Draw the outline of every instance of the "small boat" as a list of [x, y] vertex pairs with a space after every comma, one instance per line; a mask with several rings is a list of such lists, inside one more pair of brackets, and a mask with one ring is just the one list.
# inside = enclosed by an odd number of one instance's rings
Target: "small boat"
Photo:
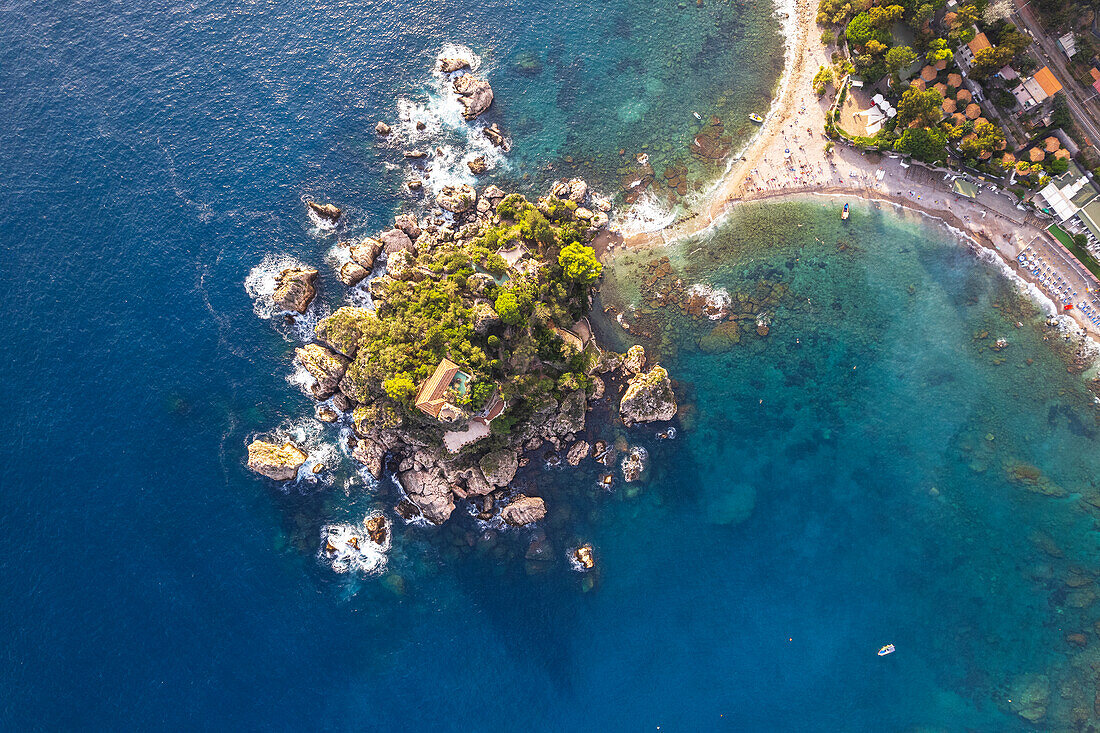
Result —
[[894, 653], [896, 650], [894, 644], [888, 644], [879, 649], [877, 655], [881, 657]]
[[849, 204], [845, 202], [842, 212], [842, 220], [847, 220], [849, 217]]
[[699, 113], [693, 111], [692, 113], [697, 120], [702, 120], [702, 118], [699, 114]]
[[765, 119], [759, 115], [755, 113], [749, 115], [750, 120], [756, 123], [762, 123]]

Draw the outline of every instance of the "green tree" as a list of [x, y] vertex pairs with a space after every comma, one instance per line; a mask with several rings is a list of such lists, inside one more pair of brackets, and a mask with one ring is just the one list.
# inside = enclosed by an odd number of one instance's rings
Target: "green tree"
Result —
[[926, 162], [938, 162], [945, 158], [946, 137], [943, 131], [925, 128], [908, 128], [896, 142], [894, 148], [898, 152], [910, 155]]
[[864, 47], [872, 38], [883, 44], [888, 44], [891, 40], [889, 32], [884, 28], [877, 26], [868, 12], [863, 12], [853, 18], [845, 31], [845, 35], [849, 43], [860, 48]]
[[935, 63], [944, 60], [950, 62], [953, 58], [953, 54], [951, 50], [947, 48], [947, 42], [941, 38], [936, 38], [929, 43], [926, 55], [926, 60], [930, 63]]
[[510, 325], [516, 325], [522, 321], [522, 313], [520, 309], [518, 300], [512, 291], [503, 291], [497, 298], [495, 304], [495, 310], [505, 324]]
[[885, 62], [888, 68], [891, 71], [896, 73], [912, 64], [917, 59], [917, 55], [909, 46], [900, 46], [889, 49], [885, 56]]
[[1074, 244], [1083, 249], [1087, 246], [1088, 242], [1087, 234], [1081, 233], [1077, 233], [1071, 236]]
[[602, 271], [602, 266], [596, 258], [594, 248], [574, 243], [568, 245], [561, 250], [558, 260], [565, 277], [571, 281], [584, 284], [592, 282], [599, 277]]
[[922, 91], [912, 86], [906, 90], [897, 106], [897, 118], [899, 126], [908, 126], [914, 119], [923, 127], [933, 125], [943, 117], [942, 107], [943, 97], [935, 88]]
[[383, 381], [383, 388], [390, 397], [399, 403], [404, 404], [410, 404], [417, 392], [416, 385], [407, 373], [401, 373]]
[[982, 49], [975, 55], [973, 64], [970, 72], [971, 76], [979, 80], [984, 80], [993, 73], [1006, 65], [1011, 61], [1013, 54], [1009, 48], [1001, 46]]
[[1053, 158], [1047, 167], [1048, 172], [1053, 175], [1060, 175], [1064, 173], [1068, 170], [1069, 161], [1068, 158]]

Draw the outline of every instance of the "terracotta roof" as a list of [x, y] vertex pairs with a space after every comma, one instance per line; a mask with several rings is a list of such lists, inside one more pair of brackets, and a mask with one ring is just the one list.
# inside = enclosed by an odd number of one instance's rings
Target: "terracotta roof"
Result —
[[1054, 94], [1061, 90], [1062, 86], [1057, 80], [1048, 67], [1045, 66], [1035, 73], [1033, 77], [1040, 85], [1045, 93], [1049, 96]]
[[960, 74], [956, 73], [950, 73], [948, 76], [948, 85], [953, 87], [958, 88], [962, 86], [962, 78]]
[[923, 67], [920, 73], [920, 78], [926, 82], [931, 81], [935, 79], [937, 75], [936, 70], [931, 66], [927, 65]]
[[1014, 155], [1011, 153], [1005, 153], [1002, 157], [1002, 163], [1007, 164], [1005, 165], [1015, 164], [1016, 160]]
[[961, 138], [960, 143], [964, 143], [971, 140], [978, 139], [976, 133], [970, 133]]
[[920, 91], [924, 91], [926, 88], [925, 82], [921, 78], [916, 78], [910, 81], [910, 86], [919, 90]]
[[955, 100], [949, 98], [945, 98], [942, 103], [942, 108], [945, 114], [950, 115], [956, 111], [956, 104]]
[[978, 159], [986, 160], [992, 157], [992, 153], [987, 150], [981, 152]]
[[972, 100], [972, 95], [970, 91], [965, 89], [959, 89], [956, 94], [956, 100], [960, 102], [968, 102]]
[[946, 70], [947, 62], [945, 59], [941, 59], [935, 63], [934, 68], [938, 71]]
[[1005, 150], [1007, 146], [1007, 141], [1003, 139], [997, 144], [996, 149], [999, 150]]
[[957, 13], [953, 12], [947, 12], [944, 16], [944, 22], [950, 26], [954, 24], [957, 18]]
[[1057, 150], [1061, 147], [1061, 144], [1057, 137], [1053, 136], [1048, 136], [1044, 141], [1044, 150], [1047, 152], [1053, 152]]
[[1071, 158], [1069, 150], [1062, 148], [1054, 152], [1054, 157], [1057, 159], [1067, 159]]
[[933, 87], [935, 89], [941, 94], [939, 95], [946, 97], [947, 93], [947, 85], [941, 82], [937, 82]]
[[987, 119], [983, 117], [978, 117], [978, 118], [974, 120], [974, 122], [975, 126], [976, 126], [981, 123], [988, 123]]
[[1041, 162], [1046, 158], [1045, 153], [1041, 149], [1037, 148], [1031, 148], [1028, 152], [1029, 159], [1033, 162]]
[[978, 118], [981, 113], [981, 109], [979, 105], [975, 103], [971, 103], [966, 107], [965, 112], [965, 116], [969, 119], [974, 120]]
[[1091, 67], [1089, 71], [1091, 76], [1094, 81], [1100, 81], [1100, 71], [1095, 67]]
[[441, 409], [448, 403], [444, 398], [454, 378], [460, 371], [458, 365], [444, 358], [437, 367], [433, 375], [426, 380], [419, 392], [416, 399], [415, 406], [423, 412], [434, 418], [438, 416]]
[[978, 33], [967, 45], [973, 55], [977, 55], [979, 51], [993, 47], [984, 33]]
[[954, 125], [960, 125], [966, 121], [966, 116], [959, 112], [955, 112], [952, 116], [952, 121]]

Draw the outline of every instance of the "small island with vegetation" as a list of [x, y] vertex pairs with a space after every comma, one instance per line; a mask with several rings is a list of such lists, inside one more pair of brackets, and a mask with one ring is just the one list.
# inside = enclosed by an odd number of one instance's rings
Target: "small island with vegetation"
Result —
[[[603, 269], [590, 242], [608, 222], [609, 202], [588, 190], [584, 180], [555, 183], [548, 195], [533, 202], [490, 185], [478, 193], [469, 185], [442, 188], [435, 201], [437, 208], [421, 221], [409, 213], [396, 217], [394, 227], [376, 236], [339, 244], [347, 259], [338, 268], [342, 283], [369, 292], [368, 306], [345, 305], [317, 323], [314, 341], [296, 350], [296, 359], [311, 376], [318, 420], [348, 425], [347, 452], [376, 478], [392, 469], [404, 495], [394, 511], [406, 521], [446, 522], [460, 501], [470, 501], [478, 518], [523, 526], [546, 516], [545, 499], [517, 494], [508, 488], [527, 455], [548, 444], [572, 466], [591, 456], [610, 466], [616, 450], [598, 440], [594, 446], [582, 439], [591, 402], [619, 395], [618, 416], [626, 425], [671, 420], [678, 410], [669, 375], [659, 364], [646, 369], [644, 350], [635, 345], [624, 356], [599, 348], [586, 317]], [[274, 480], [293, 480], [307, 462], [301, 446], [256, 439], [249, 446], [249, 468]], [[315, 270], [303, 269], [280, 273], [275, 307], [301, 313], [314, 295]], [[625, 480], [639, 475], [645, 458], [640, 448], [622, 460]]]

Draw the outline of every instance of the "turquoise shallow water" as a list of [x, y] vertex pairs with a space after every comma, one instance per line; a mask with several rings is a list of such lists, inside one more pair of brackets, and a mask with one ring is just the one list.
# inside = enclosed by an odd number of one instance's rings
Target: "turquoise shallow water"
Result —
[[[18, 730], [179, 728], [514, 730], [521, 721], [538, 730], [789, 730], [1026, 729], [1010, 702], [1025, 681], [1034, 700], [1050, 689], [1040, 729], [1095, 718], [1096, 410], [1081, 376], [1069, 373], [1034, 313], [1015, 301], [1006, 283], [942, 232], [858, 206], [847, 226], [817, 204], [747, 207], [710, 239], [663, 252], [687, 284], [708, 283], [765, 299], [772, 331], [759, 339], [749, 318], [737, 344], [666, 307], [630, 320], [664, 338], [644, 342], [675, 374], [685, 410], [675, 441], [638, 428], [620, 436], [650, 450], [650, 476], [638, 486], [595, 491], [596, 470], [530, 469], [520, 480], [552, 507], [542, 529], [487, 535], [466, 516], [438, 530], [399, 527], [383, 578], [336, 575], [317, 561], [321, 525], [393, 506], [393, 485], [363, 487], [340, 460], [333, 485], [277, 490], [244, 469], [245, 444], [257, 432], [310, 415], [311, 402], [287, 381], [295, 334], [255, 315], [243, 282], [267, 255], [293, 255], [322, 269], [322, 301], [334, 308], [344, 297], [323, 257], [335, 240], [304, 220], [301, 196], [329, 197], [348, 208], [349, 233], [376, 230], [402, 205], [395, 154], [371, 132], [404, 99], [431, 100], [430, 64], [447, 41], [476, 50], [500, 95], [489, 117], [514, 136], [510, 162], [489, 179], [535, 189], [566, 162], [615, 158], [627, 142], [657, 155], [687, 142], [723, 89], [735, 117], [753, 109], [774, 85], [778, 60], [768, 6], [706, 1], [703, 6], [637, 1], [612, 6], [422, 3], [356, 5], [9, 3], [0, 6], [0, 249], [9, 316], [3, 323], [0, 549], [0, 728]], [[610, 263], [601, 307], [632, 301], [648, 252]], [[566, 549], [582, 539], [594, 543], [600, 568], [592, 591], [564, 563]], [[622, 172], [592, 163], [593, 180], [612, 189]], [[611, 319], [596, 320], [608, 343], [629, 343]], [[525, 559], [533, 539], [547, 551], [541, 567]], [[541, 71], [514, 67], [525, 52], [539, 57]], [[899, 652], [882, 660], [873, 651], [890, 641]]]

